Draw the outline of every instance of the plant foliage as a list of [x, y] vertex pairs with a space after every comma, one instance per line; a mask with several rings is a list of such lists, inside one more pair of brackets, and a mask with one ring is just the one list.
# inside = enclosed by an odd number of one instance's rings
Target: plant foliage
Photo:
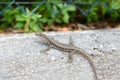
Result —
[[[59, 2], [59, 3], [49, 4], [43, 4], [35, 11], [34, 11], [37, 5], [25, 6], [21, 9], [21, 7], [15, 7], [11, 6], [7, 9], [4, 12], [0, 19], [0, 24], [1, 22], [0, 29], [5, 29], [10, 27], [11, 28], [18, 29], [22, 29], [26, 32], [41, 31], [42, 31], [43, 26], [48, 26], [52, 24], [69, 24], [70, 22], [78, 22], [82, 23], [83, 22], [89, 23], [94, 22], [98, 22], [108, 20], [114, 22], [115, 22], [119, 21], [120, 17], [120, 0], [112, 0], [111, 2], [108, 0], [97, 0], [99, 1], [95, 6], [91, 8], [95, 3], [96, 0], [78, 0], [74, 1], [77, 3], [78, 1], [79, 3], [86, 2], [90, 2], [93, 4], [87, 4], [83, 5], [79, 4], [74, 4], [60, 3], [63, 0], [55, 1], [57, 0], [46, 0], [46, 2]], [[90, 12], [86, 15], [88, 16], [84, 16], [82, 12], [80, 10], [78, 15], [78, 11], [77, 7], [78, 7], [83, 10], [83, 11], [87, 13], [90, 9]], [[76, 18], [74, 17], [77, 17], [81, 19], [80, 21], [78, 20], [76, 21]], [[34, 0], [37, 1], [44, 1], [42, 0]], [[2, 9], [2, 7], [0, 4], [0, 9]], [[83, 21], [81, 22], [81, 20], [85, 20]], [[23, 10], [24, 8], [24, 12]]]

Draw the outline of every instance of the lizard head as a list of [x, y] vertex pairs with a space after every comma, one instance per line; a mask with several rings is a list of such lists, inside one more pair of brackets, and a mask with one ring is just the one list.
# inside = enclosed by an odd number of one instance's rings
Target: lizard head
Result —
[[40, 32], [39, 32], [35, 34], [39, 39], [40, 41], [46, 44], [49, 44], [48, 36], [44, 34], [43, 34]]

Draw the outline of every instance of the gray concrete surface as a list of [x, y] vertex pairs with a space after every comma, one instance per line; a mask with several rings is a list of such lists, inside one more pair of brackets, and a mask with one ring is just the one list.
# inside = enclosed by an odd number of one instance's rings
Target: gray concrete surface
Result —
[[[34, 33], [30, 34], [16, 34], [4, 35], [0, 35], [0, 80], [95, 80], [93, 72], [91, 67], [86, 59], [80, 55], [74, 55], [74, 60], [72, 64], [67, 63], [68, 57], [68, 53], [62, 54], [64, 53], [53, 49], [47, 52], [48, 54], [41, 53], [40, 50], [45, 49], [47, 46], [39, 42], [39, 40], [35, 37]], [[74, 45], [79, 47], [86, 51], [90, 56], [93, 60], [97, 70], [97, 75], [99, 79], [100, 80], [120, 80], [120, 30], [98, 30], [94, 31], [90, 30], [92, 31], [87, 31], [79, 32], [81, 31], [67, 32], [54, 32], [44, 33], [46, 34], [54, 39], [64, 43], [69, 43], [69, 38], [71, 34], [74, 42]]]

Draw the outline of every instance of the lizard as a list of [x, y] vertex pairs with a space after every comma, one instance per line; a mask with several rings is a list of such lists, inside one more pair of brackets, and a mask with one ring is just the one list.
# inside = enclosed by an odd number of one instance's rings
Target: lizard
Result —
[[52, 38], [51, 38], [48, 36], [40, 32], [36, 32], [35, 34], [39, 39], [41, 42], [48, 45], [48, 47], [44, 50], [42, 51], [46, 51], [45, 52], [50, 50], [51, 48], [56, 49], [63, 52], [68, 52], [69, 54], [69, 58], [68, 62], [71, 63], [73, 60], [72, 54], [73, 56], [75, 53], [80, 54], [87, 59], [90, 64], [92, 67], [93, 72], [95, 76], [95, 80], [98, 80], [96, 69], [94, 64], [92, 60], [88, 54], [86, 53], [88, 52], [86, 52], [82, 49], [73, 45], [73, 42], [71, 36], [70, 39], [70, 44], [68, 44], [62, 43], [57, 41]]

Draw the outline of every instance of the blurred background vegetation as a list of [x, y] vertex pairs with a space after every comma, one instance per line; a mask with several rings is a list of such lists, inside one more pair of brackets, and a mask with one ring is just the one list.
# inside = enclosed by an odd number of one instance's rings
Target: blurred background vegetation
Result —
[[[70, 26], [70, 30], [81, 28], [82, 29], [88, 29], [106, 28], [110, 25], [112, 27], [114, 27], [113, 24], [119, 24], [120, 20], [120, 0], [30, 0], [26, 1], [29, 3], [23, 3], [19, 4], [14, 2], [27, 2], [22, 0], [11, 1], [11, 3], [7, 4], [3, 4], [3, 2], [10, 2], [10, 0], [1, 0], [0, 7], [0, 30], [6, 32], [10, 30], [11, 31], [31, 32], [38, 31], [47, 31], [56, 30], [54, 31], [60, 30], [57, 28], [63, 27], [67, 27], [67, 29], [68, 31]], [[30, 2], [34, 2], [34, 3], [30, 3]], [[37, 2], [39, 2], [40, 3], [35, 3]], [[107, 26], [103, 26], [106, 25], [108, 25]]]

